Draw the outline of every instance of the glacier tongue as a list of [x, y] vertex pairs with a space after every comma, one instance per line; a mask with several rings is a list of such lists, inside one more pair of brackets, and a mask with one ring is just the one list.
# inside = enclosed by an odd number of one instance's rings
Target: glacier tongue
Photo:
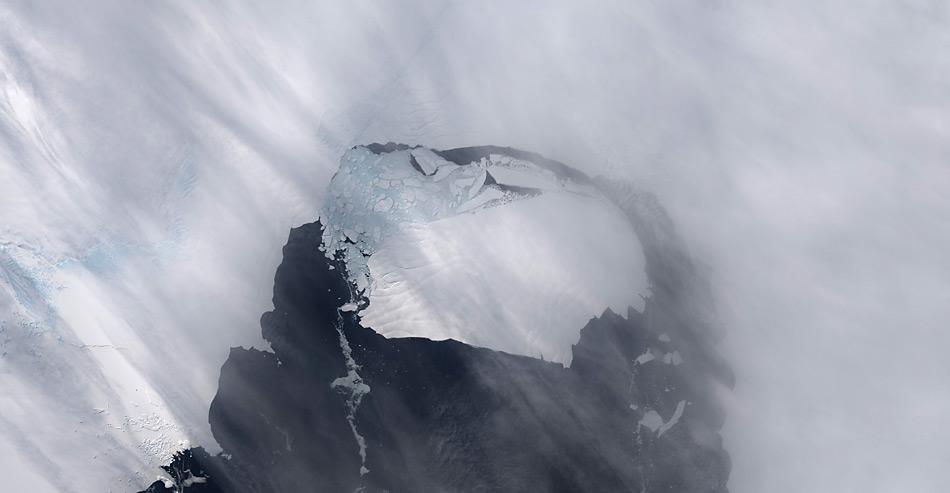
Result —
[[371, 300], [361, 314], [364, 325], [387, 337], [424, 337], [435, 340], [447, 339], [568, 364], [581, 326], [608, 308], [623, 314], [629, 305], [641, 311], [648, 286], [642, 249], [634, 231], [622, 214], [594, 188], [527, 160], [499, 153], [489, 153], [465, 164], [448, 161], [437, 152], [422, 147], [397, 149], [379, 153], [359, 145], [346, 153], [331, 183], [321, 218], [326, 226], [323, 239], [328, 257], [340, 253], [347, 265], [351, 284]]

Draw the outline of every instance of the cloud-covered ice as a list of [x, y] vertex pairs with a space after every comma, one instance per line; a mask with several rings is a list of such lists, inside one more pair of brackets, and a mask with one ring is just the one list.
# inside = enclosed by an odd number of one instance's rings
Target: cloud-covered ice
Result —
[[594, 174], [620, 175], [656, 192], [709, 270], [723, 313], [727, 351], [738, 378], [725, 435], [733, 460], [732, 491], [936, 491], [950, 480], [944, 463], [950, 448], [946, 319], [950, 316], [950, 117], [950, 22], [945, 4], [930, 1], [732, 2], [427, 2], [230, 2], [53, 2], [10, 1], [0, 7], [0, 364], [0, 473], [13, 491], [98, 491], [144, 485], [155, 478], [129, 476], [155, 465], [147, 452], [176, 446], [179, 439], [211, 444], [205, 417], [228, 346], [260, 344], [258, 317], [268, 308], [273, 272], [290, 226], [315, 219], [327, 183], [345, 149], [357, 143], [394, 140], [442, 148], [488, 143], [530, 149]]
[[343, 255], [352, 286], [367, 295], [370, 304], [361, 314], [362, 324], [387, 337], [424, 337], [434, 340], [454, 339], [472, 345], [569, 364], [582, 327], [609, 308], [618, 313], [626, 313], [629, 306], [642, 313], [650, 289], [643, 250], [632, 225], [617, 206], [583, 176], [576, 180], [525, 160], [493, 152], [471, 162], [452, 163], [423, 147], [377, 154], [362, 145], [347, 151], [330, 183], [321, 216], [326, 256]]

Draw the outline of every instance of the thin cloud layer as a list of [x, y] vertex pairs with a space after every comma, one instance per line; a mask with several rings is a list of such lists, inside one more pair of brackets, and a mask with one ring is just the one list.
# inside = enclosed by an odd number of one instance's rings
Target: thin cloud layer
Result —
[[[529, 149], [595, 174], [623, 176], [656, 193], [711, 274], [726, 331], [725, 349], [738, 377], [724, 438], [733, 460], [732, 491], [935, 491], [950, 479], [942, 461], [950, 455], [950, 433], [943, 422], [949, 408], [946, 320], [950, 314], [950, 125], [950, 18], [941, 2], [675, 2], [660, 3], [436, 2], [230, 4], [94, 2], [10, 2], [0, 10], [0, 310], [4, 314], [0, 366], [3, 409], [0, 473], [14, 489], [80, 492], [125, 487], [133, 471], [150, 471], [179, 440], [211, 444], [206, 413], [229, 345], [261, 345], [258, 319], [269, 307], [272, 276], [289, 227], [314, 219], [342, 151], [359, 142], [399, 141], [442, 148], [491, 143]], [[147, 391], [120, 412], [100, 410]], [[106, 370], [126, 368], [121, 382]], [[133, 476], [132, 487], [155, 479]], [[75, 430], [75, 439], [53, 430]]]

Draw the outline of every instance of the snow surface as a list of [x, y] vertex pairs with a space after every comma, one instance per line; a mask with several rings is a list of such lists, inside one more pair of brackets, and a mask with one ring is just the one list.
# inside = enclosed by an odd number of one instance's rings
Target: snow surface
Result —
[[[452, 339], [478, 346], [569, 364], [581, 327], [608, 308], [623, 314], [631, 306], [641, 311], [648, 288], [643, 250], [630, 224], [614, 205], [583, 185], [567, 181], [531, 163], [496, 154], [465, 167], [441, 160], [428, 150], [411, 150], [412, 156], [426, 155], [426, 177], [411, 166], [410, 150], [377, 155], [360, 146], [344, 155], [340, 170], [331, 182], [324, 214], [327, 255], [344, 250], [353, 285], [368, 292], [370, 303], [361, 313], [363, 324], [388, 337], [424, 337], [435, 340]], [[520, 194], [484, 186], [484, 175], [517, 176], [510, 184], [544, 190], [540, 195]], [[382, 208], [377, 205], [384, 201], [391, 206]]]

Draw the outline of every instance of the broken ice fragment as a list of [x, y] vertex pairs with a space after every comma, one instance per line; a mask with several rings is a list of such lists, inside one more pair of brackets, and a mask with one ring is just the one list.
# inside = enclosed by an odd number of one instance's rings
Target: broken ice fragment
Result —
[[648, 350], [636, 358], [635, 362], [640, 365], [647, 363], [655, 359], [652, 353]]
[[682, 415], [685, 408], [686, 401], [681, 399], [678, 403], [673, 415], [670, 420], [663, 424], [660, 428], [658, 433], [658, 437], [663, 435], [667, 431], [677, 424]]
[[664, 423], [662, 418], [657, 412], [653, 410], [648, 410], [643, 416], [638, 423], [654, 432], [658, 430]]
[[451, 164], [430, 150], [422, 148], [417, 148], [412, 151], [411, 154], [415, 162], [426, 176], [432, 175], [441, 166]]

